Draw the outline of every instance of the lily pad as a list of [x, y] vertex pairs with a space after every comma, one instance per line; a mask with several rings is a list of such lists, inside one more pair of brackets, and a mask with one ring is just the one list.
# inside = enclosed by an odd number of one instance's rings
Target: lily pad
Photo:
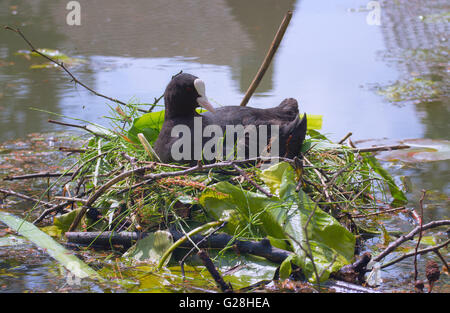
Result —
[[[87, 61], [83, 59], [70, 57], [63, 53], [57, 50], [51, 49], [47, 49], [36, 49], [41, 53], [53, 59], [58, 62], [62, 62], [66, 66], [73, 66], [81, 64], [87, 63]], [[41, 55], [35, 52], [28, 50], [19, 50], [16, 55], [22, 56], [31, 61], [32, 60], [39, 58], [45, 60]], [[49, 61], [43, 63], [37, 64], [33, 64], [29, 67], [32, 69], [51, 68], [58, 66], [54, 63]]]
[[422, 139], [409, 139], [401, 141], [402, 144], [408, 145], [412, 148], [399, 150], [381, 152], [377, 156], [378, 159], [385, 161], [399, 161], [411, 163], [438, 161], [446, 160], [450, 159], [450, 141], [444, 140]]
[[[123, 256], [132, 258], [137, 261], [149, 261], [153, 263], [157, 264], [166, 251], [173, 243], [173, 237], [169, 232], [165, 231], [157, 231], [150, 234], [146, 237], [138, 241], [135, 246], [131, 247]], [[164, 264], [164, 266], [169, 262], [170, 258], [169, 256]]]

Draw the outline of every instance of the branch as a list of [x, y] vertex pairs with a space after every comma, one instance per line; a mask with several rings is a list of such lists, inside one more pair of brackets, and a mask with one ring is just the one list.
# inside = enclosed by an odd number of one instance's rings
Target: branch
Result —
[[373, 147], [361, 148], [341, 149], [337, 150], [338, 149], [331, 149], [331, 151], [337, 151], [341, 153], [346, 152], [358, 153], [365, 152], [372, 152], [389, 151], [394, 150], [407, 149], [411, 147], [407, 145], [394, 145], [392, 146], [383, 146]]
[[0, 193], [7, 194], [5, 195], [13, 196], [30, 201], [41, 204], [47, 207], [52, 207], [55, 206], [50, 203], [43, 201], [40, 200], [14, 191], [1, 188], [0, 189]]
[[419, 205], [421, 213], [420, 220], [420, 224], [419, 237], [415, 248], [414, 265], [414, 280], [416, 283], [418, 275], [417, 262], [417, 253], [422, 237], [423, 217], [423, 201], [425, 197], [427, 191], [423, 190], [423, 193], [419, 201]]
[[8, 181], [17, 180], [21, 180], [35, 178], [44, 178], [55, 177], [68, 176], [72, 175], [72, 172], [62, 173], [52, 173], [46, 172], [44, 173], [36, 173], [23, 175], [13, 176], [8, 176], [4, 178], [3, 179], [3, 180]]
[[[412, 256], [425, 254], [431, 252], [435, 252], [442, 248], [446, 246], [450, 243], [450, 239], [447, 240], [441, 244], [424, 249], [408, 253], [401, 256], [387, 263], [382, 265], [381, 268], [385, 268], [395, 264], [407, 258]], [[446, 263], [443, 264], [448, 267]]]
[[400, 237], [389, 245], [388, 247], [372, 260], [376, 261], [374, 262], [378, 262], [397, 248], [403, 243], [405, 242], [413, 239], [415, 235], [421, 231], [423, 231], [434, 228], [442, 226], [446, 226], [450, 225], [450, 220], [437, 220], [439, 221], [434, 221], [421, 226], [418, 226], [415, 228], [409, 233]]
[[197, 253], [202, 262], [213, 278], [222, 291], [223, 292], [233, 292], [231, 285], [226, 283], [223, 278], [217, 270], [214, 264], [205, 250], [201, 250]]
[[292, 11], [288, 11], [285, 15], [283, 20], [277, 32], [268, 52], [256, 75], [246, 93], [240, 105], [241, 106], [246, 106], [250, 98], [258, 86], [270, 64], [272, 59], [276, 52], [279, 46], [291, 19], [292, 15]]
[[273, 195], [269, 192], [259, 185], [249, 177], [248, 176], [238, 165], [234, 164], [233, 163], [233, 167], [238, 171], [240, 175], [244, 177], [245, 181], [246, 180], [257, 189], [263, 193], [268, 197], [273, 197]]
[[[5, 26], [4, 29], [12, 31], [19, 34], [28, 45], [31, 48], [31, 52], [34, 52], [62, 68], [72, 79], [73, 82], [80, 85], [95, 95], [106, 99], [124, 106], [129, 106], [129, 105], [117, 99], [109, 97], [99, 93], [86, 85], [80, 81], [67, 69], [63, 63], [64, 62], [59, 62], [53, 59], [45, 54], [41, 53], [39, 50], [35, 49], [34, 45], [29, 41], [21, 31], [19, 28], [13, 28], [9, 26]], [[142, 110], [138, 109], [141, 111], [146, 112], [145, 110]]]
[[94, 135], [95, 136], [101, 137], [105, 139], [109, 139], [107, 135], [97, 133], [91, 130], [85, 125], [80, 125], [68, 123], [52, 120], [51, 119], [47, 121], [50, 123], [57, 124], [59, 125], [71, 127], [78, 128], [82, 129]]

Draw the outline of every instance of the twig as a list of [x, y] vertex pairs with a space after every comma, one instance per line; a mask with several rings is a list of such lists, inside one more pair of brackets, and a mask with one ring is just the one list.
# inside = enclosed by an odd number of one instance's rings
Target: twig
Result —
[[367, 214], [351, 215], [352, 218], [365, 218], [370, 216], [374, 216], [384, 214], [400, 211], [407, 209], [404, 207], [399, 207], [397, 208], [387, 209], [377, 212]]
[[273, 197], [273, 195], [269, 192], [267, 191], [250, 178], [238, 165], [234, 164], [233, 163], [233, 167], [239, 172], [241, 176], [243, 176], [245, 180], [246, 180], [257, 189], [263, 193], [268, 197]]
[[425, 197], [426, 193], [426, 191], [424, 190], [422, 190], [422, 194], [423, 193], [421, 198], [419, 201], [419, 205], [421, 214], [420, 219], [420, 224], [419, 237], [415, 248], [414, 265], [414, 280], [416, 283], [418, 275], [417, 262], [417, 253], [422, 237], [423, 216], [423, 201]]
[[78, 153], [84, 153], [88, 151], [87, 149], [80, 149], [68, 147], [59, 147], [58, 150], [63, 152]]
[[33, 45], [25, 36], [21, 31], [19, 28], [13, 28], [9, 26], [5, 26], [4, 29], [12, 31], [18, 33], [29, 46], [31, 48], [31, 52], [34, 52], [45, 58], [55, 64], [62, 68], [72, 79], [73, 82], [80, 85], [89, 91], [97, 96], [102, 97], [116, 103], [126, 106], [128, 106], [129, 105], [117, 99], [109, 97], [99, 93], [78, 80], [65, 66], [63, 62], [59, 62], [55, 60], [43, 53], [36, 49]]
[[416, 227], [406, 235], [403, 235], [393, 242], [384, 250], [377, 256], [373, 259], [376, 262], [378, 262], [393, 251], [403, 243], [405, 242], [413, 239], [415, 235], [421, 231], [423, 231], [434, 228], [442, 226], [446, 226], [450, 225], [450, 220], [437, 220], [439, 221], [435, 221], [419, 226]]
[[324, 189], [320, 192], [325, 195], [326, 199], [328, 202], [332, 202], [332, 200], [328, 192], [328, 186], [326, 182], [327, 180], [328, 182], [330, 181], [328, 177], [316, 168], [314, 166], [304, 155], [303, 158], [312, 168], [314, 172], [318, 175], [319, 179], [321, 182], [323, 188]]
[[108, 135], [107, 137], [106, 135], [97, 133], [91, 130], [85, 125], [80, 125], [68, 123], [52, 120], [48, 120], [49, 123], [57, 124], [59, 125], [71, 127], [78, 128], [82, 129], [96, 136], [108, 139]]
[[341, 144], [347, 139], [351, 136], [352, 136], [352, 132], [350, 132], [337, 143], [340, 144]]
[[14, 196], [19, 198], [37, 203], [38, 203], [47, 207], [53, 207], [53, 205], [51, 203], [43, 201], [40, 200], [14, 191], [1, 188], [0, 189], [0, 193], [2, 193], [10, 196]]
[[[170, 172], [163, 172], [155, 174], [151, 174], [143, 176], [143, 181], [128, 188], [125, 190], [131, 190], [159, 179], [169, 177], [180, 176], [207, 169], [227, 167], [235, 164], [239, 164], [257, 161], [258, 160], [269, 160], [273, 158], [260, 157], [244, 160], [237, 160], [227, 161], [204, 165], [200, 164], [185, 170]], [[90, 206], [105, 192], [112, 186], [120, 181], [125, 179], [135, 174], [139, 175], [144, 173], [148, 170], [153, 169], [153, 166], [146, 166], [138, 168], [120, 174], [107, 182], [98, 189], [94, 194], [90, 196], [85, 205], [78, 213], [68, 231], [74, 231]], [[290, 163], [294, 162], [290, 159], [277, 157], [277, 159], [290, 162]]]
[[292, 11], [288, 11], [285, 15], [283, 20], [277, 32], [268, 52], [256, 75], [246, 93], [240, 105], [245, 107], [249, 100], [258, 86], [264, 75], [271, 62], [271, 61], [279, 46], [291, 19], [292, 15]]
[[340, 153], [349, 152], [355, 153], [368, 152], [372, 152], [389, 151], [394, 150], [407, 149], [411, 147], [407, 145], [394, 145], [392, 146], [383, 146], [373, 147], [361, 148], [341, 149], [330, 149], [330, 151], [335, 151]]
[[152, 167], [146, 166], [148, 167], [143, 167], [136, 169], [131, 170], [120, 174], [107, 182], [103, 185], [92, 195], [88, 199], [85, 204], [76, 216], [70, 227], [68, 231], [74, 231], [78, 225], [84, 215], [91, 205], [109, 188], [118, 182], [122, 180], [127, 178], [132, 175], [142, 173], [151, 168]]
[[159, 98], [155, 98], [154, 101], [154, 102], [147, 112], [149, 112], [149, 113], [153, 111], [157, 104], [164, 96], [164, 94], [162, 94]]
[[[449, 271], [450, 273], [450, 269], [449, 266], [447, 262], [439, 251], [438, 249], [437, 249], [433, 251], [441, 260], [444, 266], [446, 267], [448, 273]], [[448, 241], [447, 242], [448, 244]]]
[[[450, 239], [447, 240], [441, 244], [427, 248], [420, 250], [408, 253], [401, 256], [387, 263], [382, 265], [381, 268], [385, 268], [395, 264], [407, 258], [412, 256], [425, 254], [429, 252], [438, 252], [439, 254], [438, 250], [446, 246], [450, 243]], [[446, 264], [446, 263], [447, 262], [443, 263]]]
[[71, 180], [75, 180], [73, 179], [78, 175], [82, 168], [88, 164], [96, 159], [105, 155], [115, 150], [117, 150], [117, 148], [111, 150], [109, 150], [99, 154], [97, 154], [89, 159], [83, 162], [75, 171], [72, 175], [71, 178]]
[[225, 220], [224, 222], [215, 229], [210, 233], [199, 241], [199, 242], [193, 244], [195, 244], [191, 250], [185, 255], [179, 263], [180, 263], [181, 271], [183, 279], [184, 281], [185, 275], [184, 268], [184, 264], [187, 258], [192, 254], [195, 249], [198, 249], [198, 245], [199, 245], [206, 241], [209, 237], [213, 235], [218, 231], [224, 227], [227, 223]]
[[67, 197], [59, 196], [55, 196], [54, 199], [59, 200], [64, 200], [70, 202], [79, 202], [86, 203], [87, 201], [87, 199], [78, 198], [74, 197]]
[[[217, 169], [227, 167], [231, 167], [235, 164], [244, 164], [252, 162], [263, 161], [268, 161], [274, 158], [283, 161], [293, 164], [293, 160], [288, 158], [272, 157], [259, 157], [255, 158], [241, 160], [236, 160], [219, 162], [211, 164], [201, 165], [202, 166], [197, 165], [193, 167], [187, 168], [185, 170], [172, 172], [165, 172], [154, 174], [147, 175], [142, 178], [145, 180], [132, 186], [127, 188], [119, 193], [121, 193], [132, 190], [139, 187], [150, 183], [158, 179], [167, 177], [180, 176], [204, 170]], [[152, 161], [151, 164], [155, 164]]]
[[197, 253], [202, 262], [213, 278], [222, 291], [223, 292], [231, 292], [233, 291], [231, 285], [226, 283], [223, 278], [217, 270], [214, 264], [205, 250], [201, 250]]
[[41, 178], [56, 177], [67, 176], [72, 175], [72, 172], [62, 173], [53, 173], [47, 172], [43, 173], [36, 173], [23, 175], [11, 176], [4, 177], [3, 180], [7, 181], [20, 180], [36, 178]]

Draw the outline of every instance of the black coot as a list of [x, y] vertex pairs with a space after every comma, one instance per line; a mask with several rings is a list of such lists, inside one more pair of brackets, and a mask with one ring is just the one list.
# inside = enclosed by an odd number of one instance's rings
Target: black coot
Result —
[[[245, 157], [256, 156], [248, 151], [249, 147], [255, 149], [252, 144], [256, 142], [259, 157], [262, 148], [269, 148], [271, 155], [292, 158], [298, 155], [305, 137], [307, 124], [306, 115], [300, 121], [297, 101], [291, 97], [283, 100], [279, 106], [273, 108], [265, 109], [237, 106], [228, 106], [214, 109], [206, 97], [204, 82], [194, 75], [182, 73], [172, 78], [165, 91], [164, 97], [165, 103], [165, 120], [158, 138], [155, 144], [155, 150], [162, 162], [176, 162], [195, 163], [200, 159], [212, 162], [213, 159], [202, 152], [202, 148], [210, 147], [213, 136], [218, 134], [210, 129], [222, 130], [222, 136], [227, 136], [227, 125], [235, 126], [240, 125], [245, 126], [254, 125], [256, 130], [256, 137], [252, 137], [248, 132], [244, 134], [245, 149]], [[210, 150], [215, 153], [215, 149], [221, 149], [222, 159], [229, 159], [231, 152], [236, 157], [236, 151], [230, 152], [228, 144], [223, 141]], [[275, 129], [277, 124], [279, 137], [278, 144], [278, 152], [271, 150], [276, 141], [270, 136]], [[195, 109], [200, 106], [209, 111], [201, 114], [197, 113]], [[189, 137], [179, 131], [191, 130]], [[236, 150], [237, 132], [232, 139], [235, 143], [234, 148]], [[221, 144], [223, 148], [218, 148]], [[173, 151], [177, 151], [174, 155]]]

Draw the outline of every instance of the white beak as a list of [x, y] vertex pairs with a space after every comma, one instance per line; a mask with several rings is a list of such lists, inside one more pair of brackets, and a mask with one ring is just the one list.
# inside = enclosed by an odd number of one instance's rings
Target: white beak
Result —
[[197, 79], [194, 81], [194, 85], [196, 90], [200, 96], [200, 97], [197, 98], [197, 102], [200, 106], [213, 113], [215, 113], [215, 109], [214, 108], [211, 104], [206, 96], [205, 88], [205, 84], [201, 79]]

